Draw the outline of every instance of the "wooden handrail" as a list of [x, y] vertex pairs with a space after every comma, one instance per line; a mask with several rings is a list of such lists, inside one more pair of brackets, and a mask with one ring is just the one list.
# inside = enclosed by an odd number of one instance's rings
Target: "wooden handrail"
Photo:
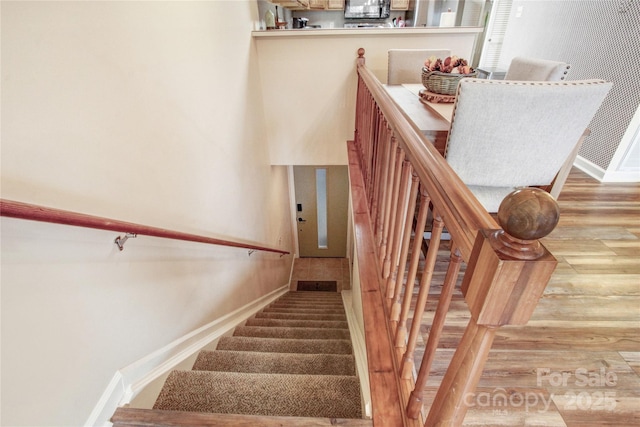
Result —
[[[465, 261], [469, 259], [478, 230], [485, 229], [496, 229], [500, 227], [453, 170], [446, 162], [432, 143], [425, 144], [424, 137], [398, 108], [392, 98], [382, 87], [375, 75], [364, 65], [364, 61], [358, 60], [357, 65], [358, 74], [365, 84], [388, 122], [390, 128], [397, 133], [404, 143], [403, 147], [414, 170], [420, 178], [421, 183], [428, 188], [430, 196], [439, 207], [441, 216], [449, 226], [448, 231], [459, 244], [461, 253]], [[358, 56], [363, 59], [364, 50]]]
[[[522, 325], [527, 323], [558, 262], [539, 242], [557, 223], [559, 213], [557, 203], [549, 194], [539, 189], [518, 190], [505, 198], [495, 219], [487, 212], [438, 151], [408, 119], [365, 65], [364, 50], [359, 49], [357, 64], [358, 84], [354, 141], [348, 141], [349, 163], [356, 249], [372, 399], [373, 426], [460, 426], [466, 414], [469, 396], [474, 393], [497, 331], [503, 325]], [[422, 419], [423, 393], [454, 292], [461, 292], [469, 309], [470, 319], [432, 402], [426, 419]], [[427, 300], [437, 296], [438, 301], [417, 377], [414, 359]], [[433, 273], [445, 263], [438, 261], [442, 232], [445, 228], [450, 235], [450, 257], [445, 276]], [[425, 223], [431, 216], [429, 245], [423, 263], [419, 262]], [[420, 279], [417, 296], [413, 295], [416, 277]], [[414, 312], [410, 328], [407, 323], [411, 306]]]
[[181, 232], [96, 216], [15, 201], [0, 199], [0, 215], [7, 217], [66, 225], [120, 232], [178, 240], [240, 248], [256, 251], [274, 252], [283, 255], [289, 254], [289, 252], [254, 244], [237, 242]]

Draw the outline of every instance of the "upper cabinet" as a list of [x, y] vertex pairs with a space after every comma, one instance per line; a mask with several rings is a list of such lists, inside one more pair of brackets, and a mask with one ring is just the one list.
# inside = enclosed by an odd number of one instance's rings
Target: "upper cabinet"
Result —
[[345, 0], [327, 0], [327, 5], [326, 9], [329, 10], [344, 10]]
[[272, 3], [286, 8], [292, 10], [344, 10], [345, 0], [268, 0]]
[[408, 10], [409, 8], [409, 0], [391, 0], [390, 5], [390, 10]]
[[293, 10], [305, 10], [309, 9], [309, 4], [310, 0], [270, 0], [271, 3]]
[[326, 9], [327, 1], [328, 0], [309, 0], [309, 9], [314, 10], [322, 10]]

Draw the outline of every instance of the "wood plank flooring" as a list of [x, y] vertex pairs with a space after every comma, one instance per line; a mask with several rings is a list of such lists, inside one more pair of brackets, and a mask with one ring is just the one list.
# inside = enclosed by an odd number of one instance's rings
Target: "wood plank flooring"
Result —
[[[542, 241], [558, 260], [559, 264], [529, 323], [520, 327], [504, 327], [499, 330], [475, 396], [468, 398], [471, 405], [464, 422], [464, 426], [556, 426], [579, 427], [608, 425], [617, 427], [640, 425], [640, 184], [603, 184], [574, 168], [559, 198], [561, 217], [558, 228]], [[454, 299], [426, 391], [425, 402], [430, 402], [470, 316], [459, 292]], [[422, 346], [427, 340], [431, 315], [427, 313], [423, 320]], [[435, 298], [428, 303], [428, 310], [435, 308]], [[417, 354], [415, 360], [421, 360], [422, 354]], [[431, 293], [439, 292], [435, 286]]]

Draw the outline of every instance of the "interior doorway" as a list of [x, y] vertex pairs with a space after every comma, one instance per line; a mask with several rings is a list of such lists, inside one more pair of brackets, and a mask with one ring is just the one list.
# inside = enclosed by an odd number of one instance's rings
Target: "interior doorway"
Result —
[[348, 175], [347, 166], [294, 166], [294, 181], [296, 204], [296, 220], [299, 250], [299, 257], [333, 257], [342, 258], [346, 257], [348, 213]]

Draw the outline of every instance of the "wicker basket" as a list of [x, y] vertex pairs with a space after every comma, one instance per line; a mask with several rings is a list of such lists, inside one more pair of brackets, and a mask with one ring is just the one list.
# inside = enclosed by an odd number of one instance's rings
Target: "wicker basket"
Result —
[[474, 77], [478, 74], [474, 71], [468, 74], [457, 74], [445, 73], [437, 71], [429, 71], [423, 67], [422, 72], [422, 82], [426, 89], [430, 92], [438, 94], [451, 95], [455, 95], [459, 81], [463, 78]]

